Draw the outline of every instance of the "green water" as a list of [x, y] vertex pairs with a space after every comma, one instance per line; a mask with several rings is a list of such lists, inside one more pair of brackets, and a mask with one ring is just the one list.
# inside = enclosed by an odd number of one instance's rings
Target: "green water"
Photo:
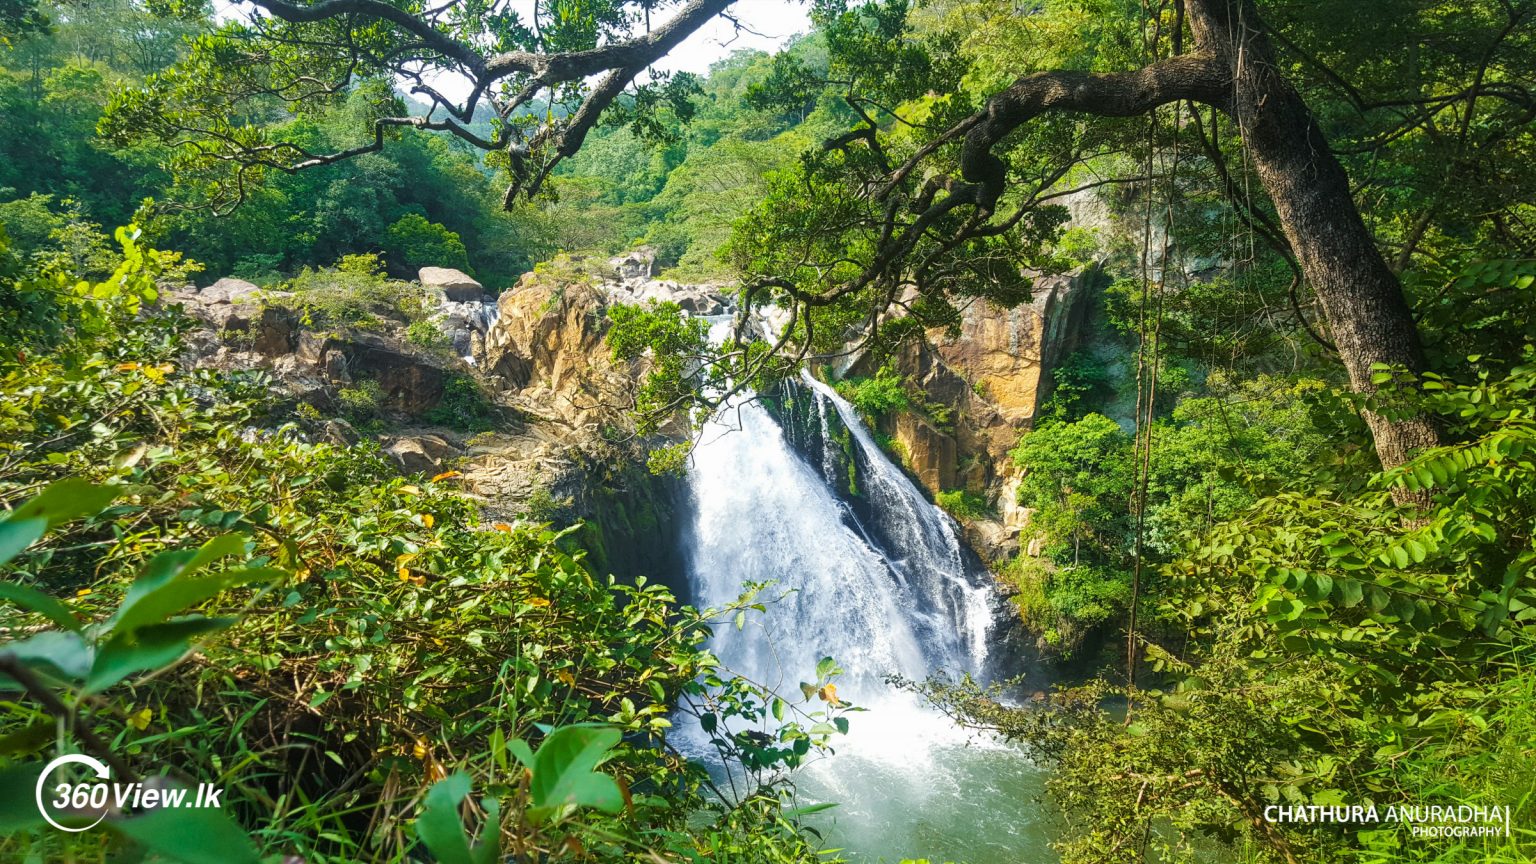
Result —
[[837, 754], [797, 772], [795, 781], [802, 804], [836, 801], [839, 806], [809, 817], [809, 823], [822, 832], [828, 847], [845, 849], [844, 856], [861, 864], [919, 859], [970, 864], [1052, 864], [1059, 859], [1049, 847], [1052, 814], [1044, 795], [1045, 772], [1022, 749], [962, 732], [948, 718], [895, 694], [854, 717], [851, 733]]

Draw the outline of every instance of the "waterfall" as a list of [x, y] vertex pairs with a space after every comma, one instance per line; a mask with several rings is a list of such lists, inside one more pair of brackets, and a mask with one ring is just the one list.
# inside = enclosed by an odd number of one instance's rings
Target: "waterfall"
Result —
[[[825, 828], [830, 838], [859, 856], [1018, 861], [1020, 851], [1046, 855], [1037, 823], [998, 804], [1038, 792], [1039, 772], [1019, 751], [993, 742], [974, 740], [937, 712], [884, 683], [889, 674], [920, 680], [935, 672], [1010, 675], [1020, 671], [998, 634], [1008, 613], [987, 572], [963, 544], [956, 522], [932, 504], [880, 448], [854, 409], [832, 389], [806, 373], [778, 394], [738, 396], [705, 428], [688, 472], [693, 521], [685, 539], [689, 584], [698, 606], [721, 606], [734, 600], [747, 582], [774, 582], [760, 597], [774, 602], [742, 628], [719, 626], [711, 646], [726, 667], [798, 700], [798, 682], [812, 680], [817, 659], [831, 655], [846, 672], [838, 682], [839, 695], [869, 710], [851, 715], [851, 734], [836, 742], [837, 754], [796, 772], [796, 784], [802, 799], [839, 802]], [[981, 804], [989, 789], [1004, 798]]]
[[[810, 677], [819, 656], [834, 656], [848, 673], [840, 686], [850, 695], [881, 690], [881, 678], [892, 673], [920, 679], [935, 671], [983, 673], [995, 612], [996, 593], [987, 574], [965, 553], [955, 522], [927, 501], [911, 480], [882, 453], [852, 407], [828, 387], [807, 375], [800, 393], [815, 400], [820, 427], [818, 459], [810, 460], [796, 450], [778, 421], [753, 397], [739, 397], [705, 430], [688, 478], [695, 512], [689, 550], [691, 587], [699, 605], [724, 605], [737, 597], [746, 582], [774, 582], [770, 596], [791, 592], [769, 607], [753, 634], [721, 633], [715, 646], [725, 664], [759, 681], [795, 683]], [[849, 430], [858, 449], [861, 491], [870, 517], [858, 514], [830, 487], [836, 476], [830, 419], [834, 415]]]

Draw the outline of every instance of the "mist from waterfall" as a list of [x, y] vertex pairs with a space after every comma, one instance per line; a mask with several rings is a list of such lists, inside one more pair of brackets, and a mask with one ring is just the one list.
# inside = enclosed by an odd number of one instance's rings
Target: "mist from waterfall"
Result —
[[[728, 669], [798, 699], [798, 682], [814, 680], [817, 659], [831, 655], [846, 672], [838, 682], [839, 695], [868, 711], [852, 714], [850, 735], [835, 740], [836, 754], [796, 771], [796, 785], [803, 803], [838, 802], [817, 825], [860, 861], [917, 857], [974, 862], [1052, 860], [1036, 818], [1005, 804], [1038, 794], [1042, 775], [1021, 751], [967, 734], [939, 713], [885, 684], [889, 674], [920, 680], [931, 674], [1011, 675], [1018, 671], [998, 632], [1008, 613], [988, 574], [962, 543], [959, 528], [883, 453], [848, 402], [807, 374], [785, 399], [815, 400], [808, 433], [797, 441], [754, 396], [737, 397], [704, 431], [688, 474], [694, 519], [686, 541], [690, 586], [699, 606], [721, 606], [735, 600], [748, 582], [773, 582], [760, 598], [779, 598], [741, 628], [719, 626], [712, 647]], [[838, 462], [857, 464], [853, 490], [844, 488]]]

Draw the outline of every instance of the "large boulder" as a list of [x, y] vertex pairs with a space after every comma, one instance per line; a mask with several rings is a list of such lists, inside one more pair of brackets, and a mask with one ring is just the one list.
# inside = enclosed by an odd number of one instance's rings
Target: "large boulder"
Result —
[[262, 354], [275, 357], [292, 353], [297, 346], [300, 328], [300, 317], [294, 310], [281, 306], [264, 306], [247, 326], [252, 338], [252, 349]]
[[609, 260], [609, 264], [621, 282], [627, 285], [642, 283], [655, 275], [655, 251], [652, 247], [642, 246]]
[[380, 335], [359, 331], [351, 331], [340, 334], [318, 334], [307, 330], [298, 334], [296, 352], [297, 359], [323, 370], [328, 377], [339, 377], [342, 370], [349, 379], [372, 379], [378, 382], [384, 398], [383, 407], [411, 415], [419, 415], [439, 404], [449, 372], [430, 358], [417, 354]]
[[498, 298], [499, 312], [484, 340], [484, 362], [480, 365], [488, 380], [515, 391], [520, 410], [574, 427], [626, 424], [624, 407], [633, 404], [633, 391], [642, 373], [643, 362], [616, 361], [604, 338], [608, 328], [607, 308], [610, 296], [603, 287], [564, 276], [530, 273]]
[[440, 472], [449, 460], [462, 455], [463, 451], [453, 442], [439, 434], [402, 435], [385, 445], [384, 451], [405, 474], [435, 474]]
[[233, 277], [224, 277], [197, 292], [197, 301], [207, 304], [234, 304], [254, 301], [261, 288], [253, 283]]
[[724, 292], [713, 284], [688, 285], [669, 280], [650, 279], [628, 287], [626, 293], [636, 301], [672, 302], [691, 315], [711, 316], [725, 314], [728, 310], [728, 302]]
[[419, 270], [418, 277], [420, 282], [424, 287], [441, 293], [446, 300], [454, 302], [477, 302], [483, 299], [486, 293], [483, 285], [468, 275], [456, 269], [437, 267], [424, 267]]

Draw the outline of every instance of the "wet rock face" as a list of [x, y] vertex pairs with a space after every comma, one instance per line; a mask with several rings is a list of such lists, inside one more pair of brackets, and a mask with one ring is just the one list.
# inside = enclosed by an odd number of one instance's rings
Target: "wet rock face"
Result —
[[418, 279], [424, 288], [439, 293], [450, 302], [479, 302], [486, 296], [485, 288], [481, 283], [459, 270], [439, 267], [424, 267], [419, 270]]

